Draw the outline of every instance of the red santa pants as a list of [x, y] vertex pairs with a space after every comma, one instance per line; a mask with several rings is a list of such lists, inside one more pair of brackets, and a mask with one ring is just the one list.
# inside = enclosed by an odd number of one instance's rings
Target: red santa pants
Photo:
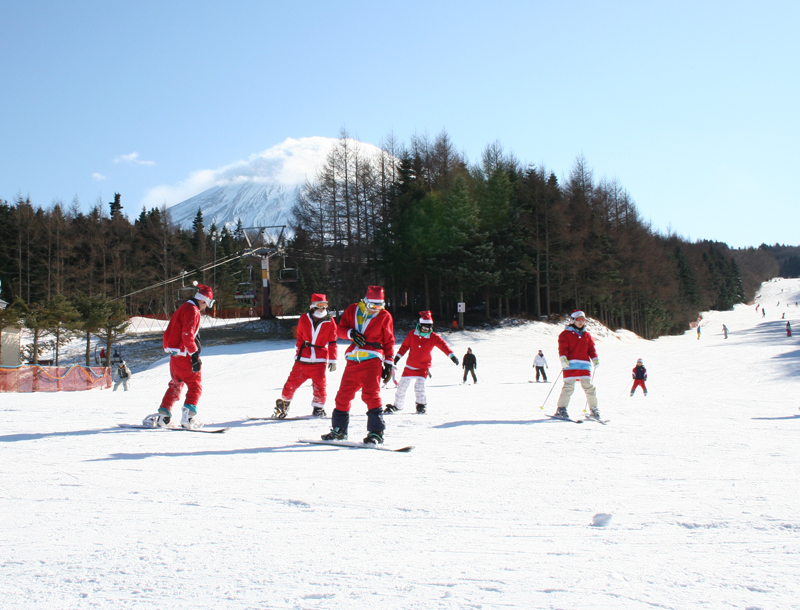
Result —
[[173, 406], [179, 399], [184, 386], [188, 387], [185, 403], [197, 406], [200, 397], [202, 393], [202, 382], [200, 370], [196, 373], [192, 371], [192, 367], [191, 356], [172, 356], [170, 359], [170, 369], [171, 379], [168, 385], [168, 388], [162, 400], [161, 408], [171, 411]]
[[359, 362], [348, 360], [340, 384], [335, 400], [335, 408], [340, 411], [349, 412], [351, 407], [351, 403], [357, 391], [361, 390], [361, 398], [369, 410], [383, 407], [380, 392], [380, 378], [382, 371], [382, 361], [377, 357]]
[[311, 378], [313, 391], [312, 406], [324, 408], [326, 400], [326, 363], [308, 363], [296, 361], [283, 388], [281, 398], [285, 401], [291, 401], [297, 389], [307, 380]]
[[630, 392], [632, 396], [637, 387], [641, 387], [644, 393], [645, 393], [646, 395], [647, 391], [644, 380], [639, 379], [635, 379], [632, 387]]

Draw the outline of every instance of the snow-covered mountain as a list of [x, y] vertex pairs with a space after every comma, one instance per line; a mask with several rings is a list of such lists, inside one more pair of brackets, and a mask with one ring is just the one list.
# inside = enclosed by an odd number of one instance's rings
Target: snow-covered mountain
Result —
[[[161, 187], [153, 191], [152, 196], [167, 201], [176, 193], [194, 192], [198, 193], [169, 207], [173, 222], [187, 229], [191, 228], [199, 208], [202, 212], [205, 227], [209, 228], [213, 222], [219, 228], [226, 226], [233, 229], [240, 218], [245, 227], [289, 224], [291, 209], [296, 199], [298, 189], [304, 185], [306, 180], [313, 180], [319, 168], [325, 161], [329, 153], [341, 140], [333, 138], [310, 137], [297, 139], [289, 139], [243, 161], [239, 161], [215, 170], [205, 170], [193, 173], [189, 179], [174, 187]], [[381, 154], [381, 150], [376, 146], [353, 141], [363, 155], [371, 159]]]

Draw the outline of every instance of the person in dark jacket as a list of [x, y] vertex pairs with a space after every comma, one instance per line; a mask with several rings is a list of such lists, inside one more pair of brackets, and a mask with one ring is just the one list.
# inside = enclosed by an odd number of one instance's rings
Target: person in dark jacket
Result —
[[464, 370], [464, 374], [462, 383], [466, 383], [468, 374], [471, 374], [473, 379], [473, 383], [477, 383], [477, 379], [475, 371], [477, 367], [477, 361], [475, 356], [472, 352], [471, 348], [467, 348], [467, 353], [463, 356], [462, 363], [462, 367]]
[[641, 387], [646, 397], [647, 395], [647, 390], [644, 382], [647, 380], [647, 371], [643, 364], [643, 360], [639, 358], [636, 365], [632, 370], [632, 377], [634, 381], [630, 392], [630, 396], [633, 396], [637, 387]]

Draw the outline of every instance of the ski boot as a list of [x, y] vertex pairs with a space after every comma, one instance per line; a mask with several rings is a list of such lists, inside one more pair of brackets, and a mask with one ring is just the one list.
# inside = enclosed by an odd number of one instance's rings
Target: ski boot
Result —
[[142, 425], [154, 427], [167, 427], [171, 420], [171, 413], [165, 409], [160, 408], [158, 412], [147, 416], [142, 422]]
[[386, 404], [383, 409], [385, 413], [389, 414], [394, 413], [400, 410], [399, 408], [392, 404]]
[[285, 419], [288, 413], [290, 402], [279, 398], [276, 401], [276, 405], [275, 410], [273, 415], [273, 419]]
[[382, 444], [384, 439], [382, 432], [369, 432], [367, 436], [363, 440], [363, 444]]
[[313, 408], [312, 415], [314, 417], [326, 417], [327, 415], [323, 407], [314, 406]]
[[590, 411], [588, 415], [585, 417], [588, 419], [600, 420], [601, 419], [599, 411], [596, 407], [590, 407]]
[[426, 405], [424, 404], [416, 404], [416, 413], [421, 414], [427, 413], [426, 412]]
[[568, 414], [567, 409], [566, 407], [558, 407], [556, 412], [553, 416], [553, 417], [566, 420], [570, 418]]
[[330, 441], [331, 440], [347, 440], [347, 432], [339, 428], [332, 428], [330, 432], [321, 436], [322, 440]]
[[198, 429], [204, 426], [203, 425], [196, 416], [196, 406], [187, 404], [182, 407], [182, 414], [181, 427], [188, 429]]

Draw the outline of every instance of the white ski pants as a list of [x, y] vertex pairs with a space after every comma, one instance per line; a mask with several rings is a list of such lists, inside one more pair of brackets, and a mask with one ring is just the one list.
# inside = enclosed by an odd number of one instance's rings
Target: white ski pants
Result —
[[402, 409], [406, 393], [413, 380], [415, 386], [415, 391], [416, 403], [425, 405], [427, 402], [425, 391], [426, 385], [426, 377], [418, 376], [402, 376], [396, 389], [394, 406], [398, 409]]
[[[571, 397], [575, 390], [576, 378], [566, 378], [561, 393], [557, 402], [558, 407], [567, 408]], [[596, 390], [590, 377], [580, 377], [580, 382], [586, 396], [590, 408], [597, 408]]]

